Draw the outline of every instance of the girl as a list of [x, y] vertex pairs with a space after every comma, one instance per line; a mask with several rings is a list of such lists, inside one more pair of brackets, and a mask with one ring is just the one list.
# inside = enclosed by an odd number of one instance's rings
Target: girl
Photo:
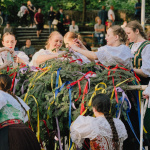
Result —
[[[17, 42], [15, 39], [15, 36], [11, 33], [7, 32], [3, 35], [2, 39], [2, 43], [6, 50], [6, 46], [7, 48], [13, 56], [13, 60], [11, 59], [12, 62], [14, 59], [13, 66], [19, 64], [17, 63], [22, 63], [27, 65], [29, 63], [29, 59], [27, 55], [23, 52], [19, 51], [14, 51], [15, 46]], [[3, 65], [7, 60], [7, 53], [6, 51], [1, 53], [0, 54], [0, 65]]]
[[10, 90], [12, 82], [11, 78], [8, 75], [2, 74], [0, 76], [0, 150], [40, 150], [40, 146], [37, 140], [35, 135], [32, 131], [32, 130], [27, 127], [24, 123], [28, 121], [27, 110], [28, 112], [29, 108], [24, 101], [20, 98], [14, 95]]
[[63, 37], [59, 32], [55, 31], [54, 31], [50, 34], [45, 47], [46, 47], [46, 50], [42, 49], [34, 54], [32, 58], [32, 61], [30, 62], [30, 66], [33, 66], [40, 67], [38, 66], [48, 60], [56, 58], [58, 58], [58, 56], [61, 52], [58, 50], [62, 47], [63, 41]]
[[[68, 47], [69, 47], [74, 44], [78, 47], [84, 49], [82, 50], [89, 51], [87, 49], [79, 39], [80, 36], [73, 32], [67, 32], [64, 37], [64, 42], [67, 48]], [[91, 62], [88, 58], [81, 54], [77, 52], [73, 52], [76, 57], [72, 56], [73, 59], [82, 59], [84, 63], [88, 63]]]
[[150, 80], [150, 50], [150, 41], [145, 40], [147, 39], [142, 27], [139, 22], [135, 21], [132, 21], [128, 23], [125, 29], [126, 33], [128, 37], [129, 42], [133, 42], [128, 46], [131, 48], [131, 53], [134, 54], [134, 58], [133, 63], [134, 71], [140, 76], [141, 80], [141, 84], [147, 85]]
[[118, 64], [122, 64], [126, 67], [128, 68], [132, 68], [132, 64], [131, 60], [132, 56], [130, 50], [127, 46], [124, 45], [127, 39], [125, 32], [120, 26], [115, 25], [115, 26], [110, 27], [107, 31], [106, 40], [107, 41], [107, 45], [102, 47], [98, 48], [98, 52], [94, 52], [88, 51], [83, 50], [83, 48], [80, 48], [73, 44], [70, 46], [73, 50], [82, 54], [92, 60], [97, 60], [97, 58], [100, 62], [101, 63], [106, 66], [110, 66]]
[[88, 116], [87, 117], [83, 116], [79, 116], [73, 123], [70, 129], [71, 131], [71, 135], [72, 141], [80, 147], [82, 146], [82, 143], [85, 137], [90, 139], [90, 142], [91, 150], [117, 150], [121, 150], [123, 145], [123, 141], [127, 138], [127, 132], [124, 125], [121, 120], [113, 118], [112, 117], [109, 113], [110, 107], [110, 100], [108, 96], [104, 94], [98, 94], [93, 98], [92, 103], [93, 111], [96, 118]]

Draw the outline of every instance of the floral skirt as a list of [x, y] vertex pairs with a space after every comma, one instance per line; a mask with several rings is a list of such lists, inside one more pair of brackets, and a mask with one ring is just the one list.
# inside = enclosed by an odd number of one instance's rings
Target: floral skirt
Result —
[[14, 124], [10, 125], [0, 129], [0, 150], [39, 150], [41, 149], [34, 132], [24, 124]]

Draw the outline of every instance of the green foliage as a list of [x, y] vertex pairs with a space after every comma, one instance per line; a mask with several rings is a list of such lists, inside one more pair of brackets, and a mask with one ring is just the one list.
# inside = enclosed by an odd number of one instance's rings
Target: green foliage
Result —
[[[134, 75], [128, 71], [120, 70], [122, 69], [112, 70], [107, 70], [99, 66], [92, 62], [88, 64], [80, 65], [77, 63], [69, 63], [68, 59], [63, 60], [61, 59], [47, 61], [44, 65], [51, 67], [42, 77], [41, 75], [45, 72], [41, 70], [37, 72], [31, 72], [29, 67], [25, 74], [19, 71], [19, 76], [16, 77], [20, 80], [19, 81], [16, 86], [16, 95], [24, 98], [26, 93], [28, 94], [26, 102], [30, 107], [30, 112], [29, 110], [31, 124], [35, 132], [37, 129], [37, 105], [34, 99], [29, 95], [33, 95], [36, 99], [38, 103], [39, 112], [40, 120], [44, 120], [47, 122], [47, 126], [50, 132], [56, 131], [56, 122], [55, 117], [58, 117], [61, 134], [63, 136], [68, 135], [69, 127], [68, 121], [69, 117], [68, 115], [69, 111], [69, 92], [65, 85], [54, 99], [54, 92], [59, 88], [55, 88], [56, 84], [56, 71], [61, 68], [60, 72], [60, 76], [63, 84], [67, 81], [73, 82], [78, 80], [84, 75], [79, 72], [86, 73], [89, 71], [94, 71], [96, 74], [96, 76], [90, 78], [90, 88], [88, 92], [85, 96], [83, 102], [85, 102], [85, 107], [89, 108], [86, 114], [92, 115], [92, 108], [87, 105], [91, 97], [95, 90], [95, 86], [100, 82], [104, 82], [107, 86], [106, 89], [103, 84], [100, 84], [98, 88], [100, 87], [105, 88], [107, 94], [111, 97], [111, 94], [114, 88], [113, 86], [112, 77], [114, 77], [114, 81], [115, 85], [127, 79], [132, 78], [134, 79]], [[81, 95], [77, 101], [75, 101], [79, 95], [79, 88], [77, 83], [72, 88], [72, 101], [75, 105], [76, 109], [72, 109], [72, 121], [76, 119], [79, 116], [84, 88], [87, 82], [87, 79], [83, 79], [85, 80], [80, 81], [81, 89]], [[46, 132], [45, 125], [40, 121], [40, 138], [48, 144], [48, 133]], [[113, 115], [116, 111], [116, 100], [114, 96], [111, 101], [112, 105], [111, 111]], [[4, 69], [1, 73], [6, 73], [10, 75], [13, 71], [17, 71], [20, 69], [18, 68], [15, 70], [11, 70], [7, 73]], [[21, 93], [21, 89], [22, 85], [25, 80], [30, 80], [24, 83], [24, 94]], [[120, 85], [120, 87], [124, 88], [128, 86], [128, 82], [125, 82]], [[95, 92], [101, 94], [102, 90]], [[124, 117], [126, 118], [126, 113], [123, 112]], [[108, 71], [110, 71], [109, 79], [108, 76]], [[122, 96], [118, 93], [118, 98]], [[126, 104], [124, 104], [125, 108], [127, 109]], [[40, 75], [41, 77], [37, 79]]]

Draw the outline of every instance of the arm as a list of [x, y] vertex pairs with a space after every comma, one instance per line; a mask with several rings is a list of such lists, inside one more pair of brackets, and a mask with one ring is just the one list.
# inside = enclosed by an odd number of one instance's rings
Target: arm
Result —
[[35, 13], [34, 20], [37, 25], [38, 23], [36, 19], [36, 15]]
[[96, 32], [104, 32], [104, 28], [100, 29], [95, 29]]
[[114, 23], [114, 19], [112, 14], [110, 14], [111, 19]]
[[134, 68], [134, 72], [135, 71], [137, 75], [147, 78], [149, 76], [145, 74], [144, 74], [142, 70], [143, 69], [138, 69]]
[[49, 55], [41, 55], [37, 57], [36, 64], [41, 64], [50, 59], [58, 58], [58, 55], [60, 54], [51, 54]]
[[85, 50], [80, 48], [75, 45], [72, 45], [70, 46], [72, 50], [73, 49], [75, 51], [80, 53], [85, 56], [91, 60], [97, 60], [98, 59], [96, 54], [95, 53], [95, 52]]

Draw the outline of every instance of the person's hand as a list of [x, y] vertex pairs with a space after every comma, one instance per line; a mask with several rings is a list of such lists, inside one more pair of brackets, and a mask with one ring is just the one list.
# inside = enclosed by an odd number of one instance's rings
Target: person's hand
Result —
[[13, 56], [15, 64], [16, 63], [22, 63], [22, 59], [20, 58], [16, 55], [14, 56]]
[[150, 82], [148, 86], [142, 93], [143, 97], [145, 99], [146, 99], [150, 98]]
[[2, 47], [1, 49], [0, 47], [0, 52], [7, 51], [11, 53], [12, 55], [14, 53], [14, 49], [6, 47]]
[[73, 38], [74, 45], [78, 46], [79, 48], [86, 49], [86, 47], [84, 45], [79, 39], [75, 38], [74, 40]]
[[74, 51], [78, 52], [82, 49], [81, 48], [74, 44], [72, 44], [71, 46], [70, 44], [69, 51]]

